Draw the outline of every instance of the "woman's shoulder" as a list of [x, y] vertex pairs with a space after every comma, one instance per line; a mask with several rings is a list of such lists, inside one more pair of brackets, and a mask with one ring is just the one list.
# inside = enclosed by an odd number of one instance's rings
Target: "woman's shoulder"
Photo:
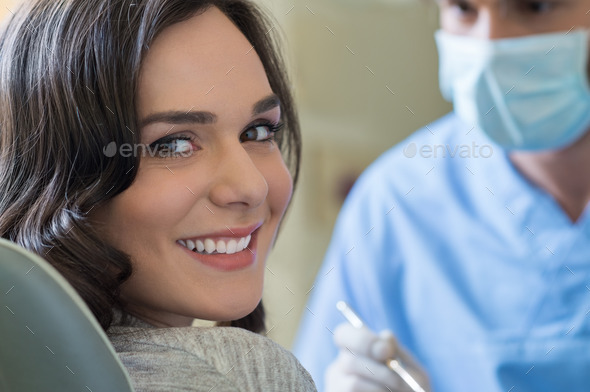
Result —
[[[189, 383], [184, 387], [194, 391], [204, 390], [208, 391], [211, 385], [227, 385], [225, 390], [254, 391], [260, 390], [277, 391], [315, 391], [315, 387], [309, 374], [291, 353], [270, 339], [240, 328], [223, 327], [148, 328], [135, 326], [113, 326], [108, 333], [113, 345], [134, 381], [139, 378], [142, 385], [153, 385], [154, 382], [161, 383], [165, 380], [176, 383], [179, 378]], [[174, 389], [180, 387], [173, 384]], [[173, 372], [177, 374], [166, 374]]]

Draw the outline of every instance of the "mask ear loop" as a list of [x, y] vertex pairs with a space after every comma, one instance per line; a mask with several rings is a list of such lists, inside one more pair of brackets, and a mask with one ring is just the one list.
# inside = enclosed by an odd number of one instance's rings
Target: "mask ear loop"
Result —
[[520, 132], [518, 132], [518, 126], [515, 121], [513, 116], [506, 104], [506, 100], [503, 99], [502, 95], [506, 95], [510, 93], [515, 86], [514, 84], [508, 92], [502, 92], [495, 78], [490, 70], [486, 69], [483, 76], [486, 84], [489, 86], [490, 92], [494, 98], [495, 106], [490, 109], [486, 114], [486, 116], [494, 109], [498, 111], [504, 126], [512, 140], [516, 146], [521, 145], [524, 141]]

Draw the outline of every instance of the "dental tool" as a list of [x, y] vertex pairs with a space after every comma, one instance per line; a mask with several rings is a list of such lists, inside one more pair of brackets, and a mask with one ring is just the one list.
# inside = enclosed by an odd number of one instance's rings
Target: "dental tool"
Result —
[[[405, 369], [397, 358], [387, 359], [385, 365], [394, 372], [415, 392], [426, 392], [409, 372]], [[367, 326], [345, 301], [338, 301], [336, 305], [337, 308], [352, 326], [356, 328], [361, 328]]]

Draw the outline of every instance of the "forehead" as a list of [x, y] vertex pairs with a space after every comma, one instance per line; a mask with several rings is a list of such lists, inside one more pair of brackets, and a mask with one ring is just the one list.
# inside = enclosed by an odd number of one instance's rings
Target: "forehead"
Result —
[[268, 95], [271, 91], [264, 68], [255, 50], [243, 34], [219, 9], [212, 7], [188, 20], [175, 24], [163, 30], [152, 43], [145, 57], [140, 74], [137, 100], [139, 117], [161, 110], [189, 110], [193, 108], [207, 110], [228, 102], [243, 102], [250, 105], [249, 98], [253, 102]]

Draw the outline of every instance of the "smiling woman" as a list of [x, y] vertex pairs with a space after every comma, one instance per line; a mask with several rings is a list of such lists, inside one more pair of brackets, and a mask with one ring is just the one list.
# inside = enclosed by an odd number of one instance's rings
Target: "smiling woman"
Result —
[[[224, 390], [314, 390], [313, 381], [292, 355], [271, 341], [254, 333], [264, 330], [264, 313], [261, 300], [265, 263], [290, 200], [297, 177], [300, 152], [299, 127], [284, 68], [270, 31], [273, 25], [249, 1], [119, 0], [94, 2], [37, 0], [24, 3], [9, 21], [0, 37], [0, 116], [2, 120], [0, 146], [0, 234], [49, 260], [79, 291], [107, 333], [133, 379], [137, 390], [209, 390], [216, 386]], [[195, 318], [217, 321], [218, 326], [210, 328], [189, 327]]]
[[91, 214], [110, 244], [135, 258], [134, 273], [121, 289], [130, 312], [156, 325], [167, 326], [189, 325], [194, 318], [224, 321], [241, 318], [249, 314], [260, 300], [266, 257], [292, 192], [292, 181], [274, 138], [281, 121], [280, 101], [271, 88], [262, 63], [248, 40], [218, 8], [211, 9], [164, 29], [153, 42], [143, 61], [137, 89], [137, 114], [141, 125], [140, 142], [166, 154], [140, 159], [138, 172], [133, 184], [107, 204], [94, 209]]

